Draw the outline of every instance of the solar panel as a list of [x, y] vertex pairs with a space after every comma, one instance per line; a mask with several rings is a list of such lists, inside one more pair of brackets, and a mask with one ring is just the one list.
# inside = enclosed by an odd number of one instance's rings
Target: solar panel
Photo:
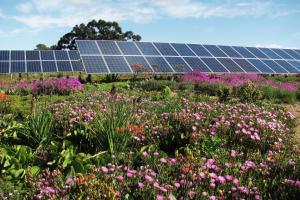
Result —
[[152, 68], [151, 67], [147, 62], [145, 58], [140, 56], [125, 56], [125, 58], [129, 64], [133, 71], [138, 72], [136, 71], [143, 72], [153, 72]]
[[124, 55], [141, 55], [140, 51], [138, 49], [134, 43], [130, 42], [117, 42], [117, 44]]
[[229, 46], [217, 46], [230, 57], [238, 58], [242, 58], [242, 56], [236, 51], [231, 47]]
[[183, 58], [189, 65], [194, 71], [207, 72], [211, 72], [211, 71], [203, 61], [196, 57], [183, 57]]
[[11, 73], [22, 73], [26, 72], [25, 66], [25, 62], [11, 62]]
[[287, 71], [278, 64], [272, 60], [262, 60], [263, 64], [264, 63], [271, 68], [274, 72], [279, 73], [288, 73], [288, 71]]
[[248, 59], [248, 63], [249, 62], [259, 70], [260, 72], [268, 74], [269, 73], [271, 74], [275, 72], [267, 65], [261, 61], [257, 59]]
[[185, 44], [171, 43], [171, 44], [175, 50], [179, 53], [180, 56], [196, 56], [189, 47]]
[[73, 51], [68, 51], [69, 56], [70, 60], [80, 60], [80, 58], [81, 60], [80, 55], [78, 51], [75, 51], [71, 50]]
[[6, 74], [10, 72], [9, 67], [9, 62], [0, 62], [0, 74]]
[[185, 62], [181, 57], [166, 57], [166, 59], [175, 71], [176, 72], [188, 72], [192, 71], [192, 70]]
[[290, 49], [282, 49], [284, 52], [288, 54], [295, 59], [300, 60], [300, 55], [295, 52], [294, 50]]
[[148, 42], [137, 42], [135, 43], [144, 55], [160, 55], [160, 54], [156, 49], [152, 43]]
[[83, 61], [86, 72], [86, 73], [90, 74], [97, 73], [109, 73], [108, 69], [102, 57], [100, 56], [82, 56], [82, 61]]
[[80, 54], [85, 55], [85, 54], [88, 55], [93, 55], [100, 54], [98, 47], [95, 41], [91, 40], [76, 40], [76, 43], [79, 50]]
[[148, 61], [155, 72], [170, 72], [172, 73], [173, 71], [171, 67], [169, 65], [164, 59], [163, 57], [146, 57], [147, 61]]
[[298, 49], [294, 49], [295, 52], [299, 55], [300, 55], [300, 50]]
[[245, 58], [256, 58], [252, 53], [245, 48], [243, 47], [232, 46], [233, 49], [235, 50]]
[[281, 57], [271, 50], [267, 48], [259, 48], [259, 50], [260, 50], [266, 55], [270, 58], [273, 59], [283, 59]]
[[268, 59], [270, 58], [257, 48], [253, 47], [246, 47], [248, 51], [249, 51], [258, 58], [267, 59]]
[[131, 68], [128, 65], [124, 57], [120, 56], [104, 56], [104, 58], [111, 73], [126, 73], [131, 72]]
[[10, 60], [9, 55], [10, 55], [10, 51], [0, 51], [0, 61], [6, 61]]
[[118, 47], [115, 42], [116, 41], [97, 41], [97, 43], [103, 55], [121, 55], [120, 49]]
[[65, 61], [69, 60], [68, 53], [67, 51], [54, 51], [56, 60], [59, 61]]
[[11, 51], [11, 60], [14, 61], [24, 61], [25, 59], [25, 51]]
[[27, 68], [27, 72], [30, 73], [35, 73], [42, 72], [41, 69], [41, 65], [40, 61], [28, 61], [26, 62]]
[[229, 71], [227, 69], [214, 58], [201, 58], [201, 59], [206, 65], [210, 67], [210, 69], [214, 72], [223, 73], [221, 72], [226, 73]]
[[288, 63], [292, 65], [292, 66], [298, 70], [299, 73], [300, 71], [300, 61], [288, 61]]
[[72, 72], [72, 69], [70, 61], [57, 61], [57, 68], [59, 72]]
[[162, 55], [167, 56], [178, 56], [178, 55], [175, 50], [174, 50], [170, 44], [166, 43], [154, 43], [154, 44], [158, 50], [159, 50]]
[[293, 57], [292, 57], [282, 50], [280, 49], [270, 49], [282, 58], [287, 59], [293, 59]]
[[244, 70], [237, 65], [232, 59], [228, 58], [217, 58], [217, 60], [231, 72], [236, 73], [244, 73]]
[[73, 71], [79, 72], [84, 70], [84, 68], [81, 60], [76, 60], [78, 61], [71, 61]]
[[204, 57], [212, 57], [212, 56], [202, 45], [196, 44], [188, 44], [188, 45], [193, 51], [194, 52], [199, 56]]
[[54, 55], [54, 51], [40, 51], [41, 56], [41, 60], [55, 60]]
[[202, 45], [215, 57], [228, 57], [226, 54], [215, 45]]
[[273, 60], [277, 63], [283, 68], [287, 71], [291, 73], [296, 73], [299, 71], [287, 62], [283, 60]]
[[40, 60], [40, 52], [38, 51], [26, 51], [26, 60], [32, 60], [33, 61]]
[[57, 72], [57, 68], [56, 63], [55, 61], [42, 61], [42, 66], [43, 72]]

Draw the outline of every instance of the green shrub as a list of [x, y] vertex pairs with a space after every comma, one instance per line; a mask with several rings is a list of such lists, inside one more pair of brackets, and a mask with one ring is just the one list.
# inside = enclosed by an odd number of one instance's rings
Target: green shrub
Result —
[[217, 96], [219, 88], [221, 87], [219, 86], [221, 85], [217, 84], [202, 83], [198, 84], [195, 84], [194, 89], [197, 94], [205, 94], [211, 96]]
[[300, 101], [300, 87], [296, 92], [296, 96], [298, 101]]
[[218, 91], [218, 95], [220, 103], [221, 102], [227, 102], [229, 99], [232, 93], [232, 88], [229, 86], [222, 86], [224, 87], [220, 87]]
[[148, 81], [147, 81], [141, 84], [141, 88], [144, 90], [149, 91], [162, 91], [167, 85], [170, 89], [174, 90], [178, 89], [177, 88], [178, 83], [174, 81], [160, 80], [150, 80]]
[[264, 85], [259, 88], [260, 89], [262, 93], [262, 97], [265, 99], [272, 100], [275, 98], [275, 94], [273, 93], [275, 93], [274, 88], [270, 85]]
[[172, 94], [172, 91], [167, 85], [161, 93], [161, 99], [169, 99], [170, 98]]
[[178, 89], [181, 90], [189, 90], [190, 91], [194, 89], [194, 84], [190, 83], [181, 83], [178, 85]]
[[241, 101], [242, 102], [255, 102], [261, 99], [262, 95], [261, 91], [250, 81], [247, 81], [245, 84], [237, 88], [237, 95]]
[[275, 89], [274, 91], [274, 95], [277, 101], [279, 101], [281, 103], [295, 103], [297, 100], [296, 92], [284, 90], [279, 89]]

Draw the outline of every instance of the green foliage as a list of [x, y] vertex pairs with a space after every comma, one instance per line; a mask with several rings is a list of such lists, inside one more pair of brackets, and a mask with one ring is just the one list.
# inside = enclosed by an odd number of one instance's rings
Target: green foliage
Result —
[[232, 88], [229, 86], [222, 86], [224, 87], [220, 87], [218, 91], [218, 94], [217, 94], [219, 98], [219, 101], [222, 102], [228, 102], [230, 99], [231, 94], [232, 96]]
[[88, 75], [86, 78], [86, 83], [92, 84], [93, 83], [92, 76], [93, 75], [89, 74]]
[[161, 93], [161, 99], [167, 99], [171, 98], [172, 92], [172, 91], [167, 85]]
[[164, 90], [164, 88], [168, 86], [171, 90], [173, 90], [177, 89], [177, 82], [173, 81], [159, 80], [148, 80], [150, 81], [146, 81], [142, 83], [141, 84], [141, 88], [146, 91], [160, 91]]
[[196, 84], [194, 85], [194, 89], [195, 93], [199, 94], [203, 94], [211, 96], [217, 96], [218, 92], [220, 88], [220, 86], [221, 85], [217, 84], [201, 83], [200, 84]]
[[272, 86], [266, 85], [261, 87], [260, 88], [260, 89], [262, 93], [264, 99], [266, 99], [274, 101], [280, 103], [295, 103], [298, 99], [297, 100], [298, 91], [289, 91], [281, 89], [273, 88]]
[[194, 84], [190, 83], [186, 83], [182, 82], [184, 83], [179, 83], [178, 88], [180, 90], [185, 90], [192, 91], [194, 88]]
[[255, 102], [259, 100], [262, 96], [261, 92], [251, 81], [247, 81], [246, 83], [238, 88], [237, 89], [237, 95], [243, 103], [244, 102]]

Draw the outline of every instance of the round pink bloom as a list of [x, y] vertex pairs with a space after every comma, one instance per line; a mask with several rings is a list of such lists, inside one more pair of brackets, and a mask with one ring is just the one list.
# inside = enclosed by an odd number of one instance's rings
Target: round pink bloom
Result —
[[172, 158], [171, 161], [172, 164], [176, 164], [177, 160], [176, 162], [176, 159]]
[[144, 184], [139, 182], [138, 184], [138, 188], [140, 188], [140, 189], [144, 187]]
[[158, 188], [161, 190], [159, 191], [165, 192], [169, 191], [165, 188], [163, 187]]
[[160, 195], [157, 195], [156, 200], [164, 200], [164, 197]]
[[230, 152], [230, 156], [234, 158], [238, 155], [237, 154], [235, 150], [231, 150]]
[[222, 184], [220, 185], [225, 185], [226, 179], [222, 176], [218, 176], [218, 181]]
[[102, 165], [101, 170], [103, 173], [108, 173], [108, 171], [109, 171], [107, 167], [103, 166]]
[[180, 183], [176, 183], [173, 185], [177, 188], [181, 187], [180, 186]]
[[160, 158], [160, 162], [163, 163], [167, 163], [167, 160], [164, 158]]
[[152, 177], [151, 177], [147, 175], [145, 175], [145, 180], [148, 182], [152, 182], [153, 181]]
[[155, 157], [159, 155], [159, 153], [158, 152], [154, 152], [153, 155]]
[[145, 159], [148, 155], [148, 154], [145, 150], [142, 154]]
[[158, 189], [159, 189], [159, 183], [158, 182], [154, 182], [153, 186]]
[[235, 178], [235, 180], [234, 178], [232, 182], [234, 185], [238, 185], [239, 184], [239, 180]]
[[216, 200], [217, 199], [216, 196], [210, 196], [209, 199], [212, 200]]
[[124, 177], [120, 175], [117, 177], [117, 180], [121, 182], [122, 180], [123, 182]]
[[134, 175], [132, 173], [128, 172], [127, 172], [126, 176], [128, 177], [132, 177]]
[[195, 132], [197, 129], [197, 127], [196, 126], [192, 126], [192, 130]]

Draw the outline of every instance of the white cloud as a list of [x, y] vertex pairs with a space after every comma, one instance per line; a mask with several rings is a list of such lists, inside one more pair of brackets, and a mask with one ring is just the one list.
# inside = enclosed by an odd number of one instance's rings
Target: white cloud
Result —
[[284, 48], [282, 45], [274, 43], [270, 43], [272, 44], [263, 44], [265, 45], [261, 44], [256, 45], [256, 47], [269, 48]]
[[273, 1], [269, 0], [262, 1], [260, 0], [240, 0], [242, 1], [232, 0], [204, 1], [188, 0], [116, 0], [112, 1], [108, 0], [32, 0], [19, 6], [19, 10], [21, 10], [23, 14], [11, 17], [15, 20], [24, 24], [29, 27], [33, 28], [64, 27], [71, 27], [79, 23], [87, 22], [92, 19], [102, 19], [112, 21], [130, 21], [138, 23], [145, 23], [163, 17], [186, 18], [228, 17], [249, 16], [253, 17], [264, 16], [273, 16], [286, 15], [288, 11], [279, 6], [275, 5]]
[[17, 10], [18, 10], [24, 13], [30, 13], [33, 9], [33, 5], [29, 2], [26, 2], [19, 4], [16, 6]]

